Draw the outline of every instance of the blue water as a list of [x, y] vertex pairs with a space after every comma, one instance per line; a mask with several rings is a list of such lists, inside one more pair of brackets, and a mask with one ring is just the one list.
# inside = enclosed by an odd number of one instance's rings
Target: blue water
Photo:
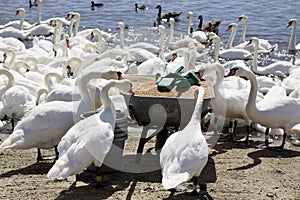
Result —
[[[143, 37], [147, 37], [147, 27], [152, 27], [157, 14], [155, 7], [159, 4], [162, 6], [162, 13], [173, 11], [179, 11], [183, 12], [178, 23], [174, 26], [178, 34], [184, 34], [187, 26], [187, 12], [193, 11], [193, 22], [195, 29], [198, 24], [198, 15], [203, 15], [204, 22], [218, 19], [222, 20], [219, 30], [219, 34], [223, 42], [227, 42], [230, 32], [225, 31], [228, 24], [236, 21], [237, 17], [243, 14], [249, 16], [246, 40], [252, 36], [267, 39], [273, 44], [277, 42], [280, 50], [286, 50], [290, 39], [291, 28], [286, 29], [287, 22], [292, 18], [299, 18], [300, 14], [300, 4], [299, 0], [288, 0], [284, 1], [280, 0], [261, 0], [255, 4], [253, 1], [237, 0], [212, 0], [208, 1], [198, 0], [190, 0], [183, 3], [181, 1], [167, 0], [158, 1], [156, 0], [149, 0], [141, 1], [131, 0], [127, 1], [123, 0], [111, 0], [101, 1], [105, 6], [91, 10], [89, 0], [66, 1], [50, 0], [43, 0], [42, 7], [42, 21], [52, 17], [65, 17], [68, 11], [73, 11], [81, 13], [80, 30], [97, 27], [103, 30], [113, 32], [117, 32], [116, 27], [117, 23], [121, 21], [129, 26], [129, 31], [142, 31]], [[29, 8], [28, 0], [9, 1], [5, 0], [0, 0], [2, 7], [0, 13], [0, 24], [4, 24], [12, 20], [18, 19], [15, 15], [16, 9], [22, 7], [26, 8], [26, 22], [34, 23], [36, 19], [36, 15], [37, 11], [36, 7]], [[144, 4], [149, 8], [144, 11], [135, 12], [134, 7], [135, 3]], [[234, 42], [238, 42], [243, 24], [239, 24], [238, 32]], [[300, 39], [299, 30], [296, 37], [298, 44]], [[98, 0], [94, 2], [101, 2]]]

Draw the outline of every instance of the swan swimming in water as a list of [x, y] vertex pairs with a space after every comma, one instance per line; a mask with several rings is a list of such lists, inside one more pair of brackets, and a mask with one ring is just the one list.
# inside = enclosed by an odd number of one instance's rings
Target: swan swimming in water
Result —
[[[291, 20], [287, 23], [286, 28], [290, 27], [291, 25], [292, 27], [291, 35], [290, 37], [288, 49], [288, 53], [292, 54], [296, 54], [296, 52], [300, 50], [300, 42], [297, 46], [296, 44], [296, 31], [297, 23], [297, 19], [289, 19]], [[296, 46], [297, 47], [299, 48], [297, 50]]]
[[210, 40], [215, 44], [214, 51], [214, 62], [219, 62], [219, 57], [224, 59], [233, 60], [239, 59], [242, 60], [246, 60], [251, 59], [252, 56], [250, 52], [246, 50], [242, 49], [225, 49], [221, 51], [220, 50], [220, 40], [219, 36], [216, 35], [210, 38]]
[[293, 70], [294, 66], [291, 62], [285, 61], [277, 61], [269, 65], [261, 67], [262, 66], [258, 66], [258, 55], [259, 41], [256, 37], [252, 37], [249, 42], [249, 44], [253, 44], [254, 45], [253, 62], [252, 67], [252, 71], [257, 74], [263, 75], [276, 74], [278, 71], [285, 74], [288, 74]]

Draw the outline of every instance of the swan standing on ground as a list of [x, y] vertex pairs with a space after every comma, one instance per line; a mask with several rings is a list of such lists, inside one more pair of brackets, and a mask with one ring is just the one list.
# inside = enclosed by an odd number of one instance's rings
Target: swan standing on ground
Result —
[[[284, 130], [282, 142], [281, 146], [274, 148], [279, 150], [283, 150], [285, 144], [286, 136], [291, 134], [291, 128], [296, 125], [300, 123], [300, 99], [290, 98], [291, 97], [280, 96], [276, 98], [272, 98], [267, 101], [263, 101], [256, 103], [256, 98], [258, 87], [256, 79], [254, 74], [250, 71], [238, 66], [234, 66], [230, 71], [230, 75], [243, 76], [247, 77], [251, 83], [251, 88], [248, 100], [246, 107], [246, 113], [251, 120], [268, 128], [280, 128]], [[268, 141], [266, 138], [266, 145], [268, 148]]]
[[253, 62], [252, 67], [252, 71], [257, 74], [263, 75], [276, 74], [276, 72], [280, 71], [280, 72], [285, 74], [289, 74], [294, 67], [294, 66], [291, 62], [283, 61], [277, 61], [269, 65], [265, 66], [262, 67], [258, 66], [258, 54], [259, 42], [258, 38], [254, 37], [252, 37], [249, 42], [248, 44], [252, 44], [254, 45]]
[[[109, 80], [102, 88], [100, 94], [101, 101], [103, 104], [103, 110], [96, 114], [82, 120], [69, 129], [65, 136], [61, 140], [58, 146], [59, 158], [48, 172], [47, 176], [50, 178], [64, 179], [72, 175], [76, 175], [94, 162], [97, 170], [95, 186], [101, 186], [101, 176], [99, 170], [105, 158], [111, 147], [114, 136], [114, 131], [116, 120], [116, 111], [113, 103], [109, 97], [108, 92], [111, 87], [116, 87], [124, 90], [126, 87], [126, 92], [128, 92], [130, 88], [130, 81], [126, 80]], [[77, 175], [76, 180], [77, 182]]]
[[17, 121], [23, 117], [28, 112], [34, 108], [36, 104], [36, 99], [30, 92], [27, 88], [23, 86], [17, 85], [18, 86], [13, 86], [8, 89], [2, 96], [2, 101], [4, 109], [4, 113], [11, 121], [12, 125], [12, 129], [14, 129], [15, 123], [15, 121]]
[[201, 113], [204, 94], [204, 88], [199, 87], [197, 100], [195, 108], [190, 121], [185, 128], [180, 131], [173, 133], [166, 141], [166, 142], [162, 148], [160, 155], [160, 162], [162, 177], [162, 183], [165, 189], [171, 189], [173, 194], [175, 188], [181, 184], [188, 181], [194, 177], [194, 193], [197, 193], [196, 188], [198, 182], [198, 178], [201, 172], [205, 166], [207, 162], [208, 158], [208, 145], [203, 135], [202, 135], [200, 122], [201, 120]]
[[[216, 72], [212, 78], [216, 80], [211, 80], [213, 88], [213, 92], [214, 98], [212, 98], [211, 103], [215, 119], [213, 120], [214, 124], [213, 128], [216, 135], [219, 127], [220, 120], [219, 122], [221, 116], [228, 118], [230, 120], [229, 127], [229, 135], [234, 142], [235, 140], [235, 131], [236, 127], [233, 127], [232, 121], [239, 119], [241, 119], [245, 121], [247, 128], [247, 133], [245, 141], [246, 145], [248, 145], [249, 136], [250, 130], [250, 126], [252, 122], [245, 112], [247, 99], [249, 94], [247, 88], [234, 88], [229, 84], [227, 79], [224, 80], [224, 75], [225, 71], [222, 65], [217, 63], [213, 63], [215, 64], [205, 66], [204, 71], [203, 78], [209, 81], [212, 73], [210, 72]], [[229, 82], [233, 83], [231, 78]], [[225, 80], [227, 80], [227, 84]]]
[[[55, 148], [68, 129], [80, 120], [80, 116], [82, 113], [94, 110], [94, 109], [87, 90], [87, 83], [92, 79], [110, 76], [111, 72], [99, 73], [101, 72], [95, 72], [91, 73], [88, 73], [81, 77], [78, 83], [79, 89], [81, 93], [81, 100], [76, 102], [54, 101], [41, 104], [35, 107], [23, 117], [16, 126], [13, 132], [0, 146], [0, 154], [6, 149], [27, 149], [35, 147], [39, 149], [48, 149]], [[43, 160], [40, 150], [38, 152], [37, 162]]]

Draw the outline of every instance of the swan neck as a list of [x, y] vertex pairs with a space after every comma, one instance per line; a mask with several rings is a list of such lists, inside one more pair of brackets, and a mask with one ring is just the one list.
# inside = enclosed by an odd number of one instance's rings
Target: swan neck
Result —
[[52, 72], [47, 74], [46, 74], [44, 78], [44, 82], [47, 88], [50, 90], [50, 88], [51, 88], [49, 84], [50, 78], [54, 77], [55, 78], [57, 83], [61, 82], [63, 79], [60, 75], [54, 72]]
[[245, 39], [247, 26], [248, 22], [248, 19], [246, 18], [244, 18], [243, 23], [244, 21], [243, 26], [243, 27], [241, 35], [239, 42], [242, 43], [246, 41]]
[[114, 110], [114, 107], [112, 102], [110, 98], [109, 97], [108, 93], [109, 89], [115, 85], [116, 84], [112, 84], [115, 82], [111, 82], [113, 83], [110, 83], [104, 86], [101, 91], [100, 96], [101, 101], [103, 105], [104, 109]]
[[75, 29], [74, 32], [74, 36], [76, 36], [78, 32], [80, 21], [80, 17], [78, 14], [76, 17]]
[[187, 30], [186, 31], [186, 35], [189, 35], [191, 30], [192, 17], [193, 16], [189, 15], [188, 22]]
[[9, 54], [11, 58], [8, 64], [8, 68], [11, 69], [13, 69], [15, 64], [15, 58], [16, 56], [14, 51], [10, 51]]
[[42, 88], [38, 90], [38, 92], [36, 100], [36, 105], [38, 105], [40, 101], [42, 94], [48, 95], [46, 94], [48, 94], [48, 90], [44, 88]]
[[8, 82], [6, 86], [7, 89], [13, 86], [15, 81], [14, 77], [12, 73], [5, 69], [0, 69], [0, 73], [1, 75], [5, 75], [8, 79]]
[[125, 45], [124, 40], [124, 28], [122, 25], [120, 28], [120, 48], [123, 49], [124, 49]]
[[171, 44], [172, 40], [173, 40], [174, 30], [174, 22], [170, 22], [170, 28], [169, 35], [167, 41], [166, 40], [167, 45]]
[[164, 30], [160, 30], [160, 52], [159, 56], [163, 61], [164, 59], [164, 54], [165, 42], [164, 44], [165, 36], [165, 31]]
[[24, 24], [25, 16], [25, 12], [22, 12], [21, 16], [20, 21], [19, 29], [22, 30], [24, 29]]
[[254, 45], [253, 60], [253, 67], [252, 71], [253, 69], [256, 73], [258, 70], [258, 56], [259, 42], [258, 40], [254, 40], [253, 42], [254, 44], [252, 45]]
[[214, 41], [215, 45], [214, 54], [214, 60], [215, 64], [217, 62], [219, 62], [219, 58], [220, 44], [220, 40], [219, 39], [215, 39]]
[[194, 46], [190, 48], [189, 51], [189, 62], [187, 71], [195, 70], [196, 58], [196, 51], [195, 46]]
[[36, 1], [38, 2], [37, 11], [37, 24], [40, 24], [41, 20], [41, 11], [42, 1], [40, 0]]
[[295, 44], [296, 46], [296, 33], [297, 21], [294, 21], [292, 25], [292, 30], [290, 39], [289, 43], [288, 50], [292, 50], [292, 51], [296, 49]]
[[251, 72], [247, 72], [246, 76], [250, 81], [251, 86], [250, 88], [250, 92], [248, 97], [248, 101], [246, 105], [246, 111], [250, 111], [249, 110], [253, 111], [257, 110], [256, 101], [257, 94], [258, 88], [257, 80], [256, 79], [253, 73]]
[[193, 112], [190, 122], [196, 121], [199, 122], [201, 121], [201, 113], [203, 101], [203, 93], [201, 96], [200, 92], [201, 93], [198, 89], [198, 95], [194, 111]]
[[75, 24], [75, 20], [76, 19], [72, 18], [69, 25], [68, 29], [68, 33], [69, 37], [72, 37], [73, 33], [72, 35], [73, 30], [74, 22]]
[[237, 27], [235, 26], [233, 26], [229, 39], [227, 44], [226, 49], [228, 49], [232, 48], [233, 41], [237, 32]]

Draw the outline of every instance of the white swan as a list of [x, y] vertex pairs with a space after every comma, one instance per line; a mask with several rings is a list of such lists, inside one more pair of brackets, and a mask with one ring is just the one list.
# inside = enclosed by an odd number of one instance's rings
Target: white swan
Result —
[[5, 81], [6, 84], [3, 86], [1, 83], [0, 94], [0, 99], [2, 102], [2, 96], [5, 92], [7, 90], [14, 85], [14, 78], [12, 74], [7, 71], [9, 70], [5, 69], [0, 69], [0, 75], [4, 75], [7, 77], [5, 78], [9, 80]]
[[[94, 110], [93, 106], [92, 106], [86, 86], [89, 81], [94, 78], [98, 78], [105, 77], [107, 74], [104, 73], [94, 72], [81, 77], [81, 80], [78, 82], [81, 94], [81, 100], [76, 102], [54, 101], [41, 104], [35, 107], [29, 112], [25, 116], [16, 126], [13, 132], [0, 146], [0, 154], [6, 149], [27, 149], [35, 147], [41, 149], [48, 149], [56, 147], [63, 136], [76, 122], [80, 121], [80, 116], [82, 113]], [[43, 160], [40, 154], [38, 150], [38, 161]]]
[[98, 113], [80, 121], [68, 130], [68, 131], [58, 144], [59, 158], [52, 167], [47, 174], [47, 177], [51, 178], [64, 179], [69, 176], [77, 174], [94, 162], [97, 170], [96, 179], [96, 186], [101, 186], [101, 176], [99, 170], [105, 158], [111, 147], [113, 141], [116, 118], [116, 113], [114, 105], [108, 96], [108, 92], [111, 87], [116, 87], [126, 89], [128, 93], [130, 86], [130, 82], [127, 80], [109, 80], [102, 88], [100, 97], [103, 104], [103, 109]]
[[177, 55], [178, 57], [173, 61], [168, 63], [166, 67], [166, 72], [169, 73], [173, 73], [179, 68], [177, 67], [183, 66], [184, 68], [182, 71], [182, 72], [195, 71], [196, 59], [196, 48], [194, 44], [195, 43], [190, 43], [188, 47], [188, 52], [184, 51], [177, 51]]
[[[297, 23], [297, 19], [290, 19], [290, 20], [287, 24], [286, 26], [287, 28], [291, 26], [292, 26], [291, 36], [290, 37], [288, 49], [288, 53], [292, 54], [296, 54], [296, 52], [300, 50], [300, 48], [297, 49], [296, 46], [296, 32]], [[300, 42], [297, 46], [298, 47], [300, 47]]]
[[259, 65], [258, 67], [258, 55], [259, 41], [256, 37], [252, 37], [249, 42], [249, 44], [253, 44], [254, 46], [254, 48], [252, 70], [254, 73], [262, 75], [275, 74], [279, 71], [285, 74], [289, 74], [294, 67], [294, 66], [291, 62], [285, 61], [277, 61], [269, 65], [260, 67]]
[[91, 33], [91, 41], [95, 36], [97, 39], [97, 43], [95, 45], [98, 52], [103, 53], [105, 50], [106, 52], [106, 42], [104, 38], [102, 37], [102, 33], [99, 28], [94, 28], [92, 32]]
[[[225, 117], [232, 121], [237, 120], [235, 119], [240, 119], [244, 120], [247, 126], [247, 133], [245, 142], [248, 144], [250, 126], [252, 122], [245, 112], [246, 108], [246, 104], [248, 97], [249, 93], [247, 88], [233, 88], [232, 86], [228, 87], [228, 84], [225, 84], [224, 79], [224, 75], [225, 71], [222, 65], [217, 63], [209, 65], [205, 65], [205, 69], [204, 73], [203, 78], [212, 83], [213, 90], [213, 94], [214, 98], [212, 98], [211, 103], [215, 119], [213, 125], [214, 133], [217, 134], [220, 127], [220, 117]], [[229, 134], [235, 142], [234, 131], [236, 127], [232, 127], [233, 123], [230, 123], [229, 130]], [[215, 77], [211, 77], [216, 80], [210, 80], [206, 74], [211, 74], [211, 72], [216, 72]]]
[[33, 96], [27, 88], [23, 86], [17, 85], [18, 86], [13, 86], [11, 87], [7, 90], [5, 92], [2, 96], [2, 101], [4, 110], [4, 114], [12, 121], [12, 129], [14, 129], [14, 122], [22, 118], [28, 112], [34, 108], [36, 104], [36, 100], [35, 96]]
[[15, 16], [20, 15], [20, 20], [11, 21], [4, 25], [0, 25], [0, 29], [6, 28], [7, 27], [11, 27], [16, 28], [20, 30], [26, 29], [32, 26], [31, 24], [26, 21], [25, 20], [26, 12], [25, 14], [25, 9], [23, 8], [18, 8], [16, 11], [16, 12]]
[[208, 158], [208, 145], [203, 135], [202, 135], [200, 122], [201, 118], [201, 111], [203, 100], [204, 92], [204, 88], [199, 87], [198, 91], [198, 95], [196, 105], [190, 121], [185, 128], [180, 131], [176, 132], [169, 136], [166, 142], [162, 148], [160, 155], [160, 162], [162, 177], [162, 184], [165, 189], [173, 189], [183, 183], [188, 181], [194, 177], [194, 191], [196, 193], [197, 179], [207, 162]]
[[125, 48], [124, 27], [124, 23], [122, 22], [118, 22], [118, 27], [120, 30], [120, 48], [126, 51], [126, 55], [125, 57], [127, 62], [136, 62], [141, 63], [151, 58], [153, 58], [157, 57], [155, 54], [144, 48], [140, 48], [132, 47], [132, 48], [129, 46]]
[[[250, 51], [253, 52], [253, 46], [249, 45], [251, 46], [247, 45], [247, 43], [245, 37], [246, 37], [246, 33], [248, 22], [248, 18], [246, 15], [242, 15], [235, 21], [238, 22], [243, 21], [243, 27], [241, 35], [239, 42], [239, 44], [234, 48], [242, 48]], [[258, 39], [260, 40], [260, 44], [259, 49], [261, 53], [269, 53], [274, 51], [278, 49], [278, 44], [271, 45], [268, 40], [264, 39]]]
[[242, 32], [240, 37], [239, 42], [242, 43], [246, 42], [245, 36], [246, 38], [246, 32], [248, 24], [248, 17], [245, 15], [241, 15], [241, 17], [240, 15], [236, 21], [237, 22], [243, 21], [243, 27]]
[[175, 41], [173, 41], [174, 30], [174, 26], [175, 20], [172, 18], [171, 17], [169, 22], [170, 24], [170, 30], [168, 38], [166, 42], [166, 47], [170, 48], [169, 49], [173, 50], [184, 47], [188, 47], [189, 43], [194, 43], [198, 52], [203, 52], [203, 51], [205, 48], [205, 46], [201, 43], [197, 41], [198, 40], [192, 38], [188, 36], [187, 36], [182, 39]]
[[220, 45], [221, 45], [219, 36], [216, 35], [210, 38], [210, 40], [215, 44], [214, 51], [214, 62], [219, 62], [219, 57], [224, 59], [233, 60], [237, 59], [244, 60], [251, 59], [252, 56], [250, 52], [246, 50], [242, 49], [225, 49], [220, 52]]
[[[193, 29], [191, 25], [192, 25], [192, 18], [193, 14], [194, 13], [190, 12], [188, 14], [188, 23], [186, 35], [190, 35], [191, 33], [191, 38], [196, 39], [197, 41], [202, 43], [205, 44], [207, 43], [208, 38], [205, 32], [201, 30], [199, 30], [193, 31]], [[202, 23], [201, 21], [200, 23]], [[201, 24], [200, 26], [202, 26]], [[202, 19], [203, 21], [203, 18]]]
[[[275, 148], [281, 150], [284, 148], [287, 133], [289, 136], [291, 133], [291, 128], [295, 125], [300, 123], [300, 99], [298, 99], [282, 96], [278, 96], [275, 98], [268, 99], [268, 101], [261, 101], [256, 104], [256, 98], [258, 87], [256, 79], [253, 73], [249, 70], [236, 66], [231, 69], [231, 75], [246, 76], [250, 80], [251, 84], [251, 88], [248, 100], [246, 107], [246, 112], [248, 116], [252, 121], [262, 125], [268, 128], [282, 128], [284, 131], [282, 143], [279, 147]], [[266, 139], [266, 146], [268, 146], [268, 142]]]
[[12, 48], [16, 50], [22, 50], [26, 49], [25, 44], [16, 38], [12, 37], [8, 37], [2, 38], [0, 36], [0, 41], [3, 46], [3, 47], [0, 48], [0, 50], [4, 51], [9, 48]]
[[[61, 84], [61, 81], [64, 79], [60, 75], [54, 72], [52, 72], [45, 75], [45, 85], [48, 86], [48, 93], [44, 101], [44, 102], [57, 101], [65, 101], [70, 102], [75, 101], [79, 101], [81, 98], [80, 92], [78, 90], [75, 86], [70, 86]], [[52, 77], [56, 78], [56, 82], [58, 82], [51, 87], [50, 85], [52, 84], [51, 79], [52, 81], [51, 77]]]

